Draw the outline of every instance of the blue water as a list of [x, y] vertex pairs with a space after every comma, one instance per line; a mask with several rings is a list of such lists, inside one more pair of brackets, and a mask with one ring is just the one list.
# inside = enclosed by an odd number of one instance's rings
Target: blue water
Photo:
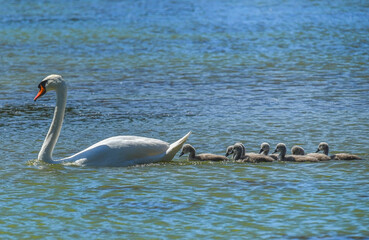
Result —
[[[364, 1], [169, 1], [0, 1], [0, 239], [49, 239], [271, 239], [367, 239], [369, 222], [369, 67], [369, 5]], [[304, 147], [306, 152], [314, 152], [321, 141], [329, 142], [332, 153], [347, 152], [356, 154], [365, 159], [360, 161], [337, 161], [317, 163], [279, 163], [257, 164], [190, 162], [177, 155], [172, 163], [120, 168], [95, 168], [34, 164], [52, 118], [56, 95], [49, 93], [35, 103], [33, 99], [37, 93], [37, 85], [46, 76], [54, 73], [62, 75], [68, 83], [68, 99], [64, 125], [54, 152], [55, 159], [69, 156], [104, 138], [116, 135], [134, 135], [158, 138], [171, 143], [190, 131], [194, 131], [188, 142], [200, 152], [224, 154], [226, 147], [240, 141], [244, 143], [247, 151], [257, 152], [262, 142], [269, 142], [273, 149], [277, 143], [284, 142], [289, 148], [296, 144]]]

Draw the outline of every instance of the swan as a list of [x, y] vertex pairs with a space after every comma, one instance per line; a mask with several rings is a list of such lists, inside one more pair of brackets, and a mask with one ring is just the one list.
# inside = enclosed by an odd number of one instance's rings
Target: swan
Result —
[[305, 155], [305, 152], [303, 148], [299, 146], [296, 145], [292, 147], [291, 150], [292, 155]]
[[[305, 156], [309, 156], [317, 158], [320, 161], [328, 161], [332, 159], [328, 156], [324, 154], [318, 153], [309, 153]], [[304, 155], [305, 153], [305, 149], [299, 146], [293, 146], [291, 149], [292, 155]]]
[[171, 161], [175, 155], [180, 149], [191, 133], [191, 131], [177, 141], [171, 144], [157, 139], [134, 136], [117, 136], [105, 139], [69, 157], [58, 160], [53, 160], [52, 156], [53, 150], [58, 140], [62, 125], [65, 111], [67, 95], [67, 86], [61, 75], [49, 75], [38, 85], [39, 91], [34, 100], [35, 101], [49, 91], [56, 91], [56, 105], [51, 125], [38, 155], [38, 160], [54, 164], [73, 164], [83, 166], [113, 167], [120, 166], [130, 166], [140, 164], [145, 164], [163, 161]]
[[318, 160], [317, 158], [305, 155], [286, 155], [286, 151], [287, 151], [286, 145], [282, 143], [278, 143], [273, 153], [280, 152], [278, 159], [281, 161], [285, 161], [304, 162], [317, 162]]
[[239, 160], [242, 162], [254, 162], [252, 163], [261, 162], [273, 162], [274, 160], [272, 157], [264, 155], [265, 154], [259, 154], [251, 153], [242, 155], [243, 149], [241, 145], [242, 144], [235, 144], [233, 148], [234, 154], [234, 160]]
[[[225, 156], [228, 157], [229, 155], [233, 155], [232, 158], [233, 160], [234, 158], [234, 153], [233, 148], [234, 150], [234, 145], [231, 145], [227, 147]], [[245, 153], [245, 148], [243, 144], [239, 142], [234, 144], [240, 144], [242, 148], [242, 152], [241, 155], [243, 156]]]
[[209, 153], [196, 155], [196, 151], [194, 147], [193, 146], [189, 144], [184, 144], [181, 152], [179, 156], [181, 157], [183, 155], [189, 153], [189, 155], [188, 160], [195, 161], [227, 161], [228, 159], [227, 157], [220, 155], [211, 154]]
[[270, 145], [267, 143], [265, 142], [261, 144], [259, 154], [261, 154], [272, 157], [275, 160], [279, 159], [277, 158], [279, 157], [275, 154], [268, 155], [270, 150]]
[[238, 152], [240, 154], [241, 158], [246, 155], [259, 155], [259, 154], [252, 152], [246, 153], [246, 149], [244, 145], [245, 144], [243, 144], [240, 142], [237, 143], [236, 142], [234, 146], [233, 144], [233, 156], [235, 159], [235, 154], [234, 150], [237, 146]]
[[[225, 156], [228, 157], [228, 156], [233, 154], [234, 153], [233, 148], [234, 150], [234, 146], [232, 145], [231, 145], [227, 147]], [[232, 157], [233, 159], [233, 156]]]
[[345, 153], [339, 153], [329, 156], [329, 148], [328, 144], [325, 142], [321, 142], [318, 147], [317, 151], [315, 152], [323, 151], [325, 156], [326, 155], [330, 157], [329, 158], [333, 160], [361, 160], [361, 158], [359, 156], [351, 154]]
[[[309, 156], [314, 157], [320, 161], [328, 161], [332, 159], [328, 156], [324, 154], [318, 153], [309, 153], [305, 156]], [[305, 149], [300, 146], [293, 146], [291, 149], [292, 156], [293, 155], [305, 155]]]

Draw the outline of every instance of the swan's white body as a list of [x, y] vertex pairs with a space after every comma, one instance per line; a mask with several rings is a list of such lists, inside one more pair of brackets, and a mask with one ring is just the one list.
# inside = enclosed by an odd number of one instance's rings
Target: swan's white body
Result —
[[67, 95], [67, 88], [65, 83], [60, 75], [50, 75], [43, 80], [39, 86], [40, 90], [34, 101], [45, 93], [51, 90], [55, 90], [57, 98], [54, 116], [51, 125], [38, 156], [38, 160], [49, 163], [70, 164], [85, 166], [96, 166], [100, 167], [105, 166], [109, 167], [124, 166], [132, 166], [132, 165], [171, 161], [175, 155], [181, 148], [189, 136], [191, 131], [182, 138], [172, 144], [157, 139], [134, 136], [118, 136], [105, 139], [93, 145], [82, 151], [64, 159], [56, 160], [52, 160], [52, 153], [59, 136], [63, 122]]
[[185, 137], [170, 145], [166, 142], [157, 139], [134, 136], [117, 136], [105, 139], [72, 156], [56, 161], [52, 161], [52, 163], [69, 163], [71, 162], [77, 165], [88, 166], [101, 166], [120, 167], [131, 166], [141, 164], [146, 164], [158, 162], [164, 162], [171, 161], [175, 155], [181, 148], [183, 144], [187, 139], [190, 133], [188, 133]]

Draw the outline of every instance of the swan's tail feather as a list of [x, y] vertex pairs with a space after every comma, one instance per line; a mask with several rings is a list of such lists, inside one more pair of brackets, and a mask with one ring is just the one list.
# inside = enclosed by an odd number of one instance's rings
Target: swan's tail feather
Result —
[[172, 160], [177, 152], [181, 149], [183, 145], [186, 141], [192, 132], [190, 131], [183, 137], [177, 141], [171, 144], [162, 160], [164, 162], [168, 162]]

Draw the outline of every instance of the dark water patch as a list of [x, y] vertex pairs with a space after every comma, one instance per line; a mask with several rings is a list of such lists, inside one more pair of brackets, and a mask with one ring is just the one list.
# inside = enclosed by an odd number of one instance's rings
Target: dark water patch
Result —
[[287, 235], [282, 237], [287, 239], [306, 240], [316, 240], [320, 239], [327, 240], [331, 240], [335, 239], [340, 240], [361, 240], [369, 238], [367, 236], [361, 237], [362, 236], [346, 235], [339, 235], [331, 234], [333, 235], [327, 234], [321, 234], [323, 235], [313, 236], [291, 236]]
[[94, 188], [92, 188], [92, 190], [105, 191], [120, 190], [118, 191], [130, 190], [135, 190], [133, 191], [141, 190], [139, 191], [144, 190], [148, 188], [144, 186], [136, 186], [138, 185], [132, 186], [119, 186], [103, 185], [105, 186], [101, 186]]
[[297, 184], [296, 184], [289, 182], [272, 182], [256, 180], [250, 179], [251, 180], [246, 180], [234, 182], [227, 182], [227, 185], [242, 187], [243, 190], [250, 190], [261, 189], [269, 191], [270, 190], [280, 191], [282, 189], [286, 190], [290, 189], [294, 189], [298, 187]]
[[[149, 113], [140, 111], [140, 108], [149, 107], [153, 104], [149, 101], [145, 102], [141, 102], [137, 105], [139, 109], [131, 109], [131, 111], [117, 112], [113, 104], [105, 102], [99, 106], [91, 106], [84, 103], [67, 107], [65, 111], [65, 119], [66, 123], [71, 122], [79, 123], [88, 122], [92, 119], [98, 119], [111, 120], [118, 119], [124, 121], [148, 121], [151, 119], [157, 119], [157, 120], [176, 117], [185, 115], [187, 113], [180, 113], [176, 110], [175, 114], [172, 112], [168, 112], [168, 109], [163, 109], [165, 112], [157, 112]], [[54, 107], [52, 106], [41, 104], [26, 104], [22, 105], [5, 105], [0, 108], [1, 119], [3, 120], [0, 124], [1, 127], [9, 126], [15, 123], [26, 123], [27, 119], [30, 121], [31, 126], [37, 126], [41, 123], [45, 123], [46, 120], [51, 122], [54, 112]]]
[[3, 17], [1, 20], [2, 24], [15, 24], [21, 26], [24, 24], [26, 25], [45, 24], [53, 24], [58, 23], [65, 24], [77, 22], [84, 22], [94, 20], [91, 18], [82, 18], [77, 16], [73, 17], [63, 17], [65, 16], [54, 17], [32, 16], [25, 16], [22, 18], [14, 18], [13, 16], [9, 16], [7, 17]]
[[[38, 114], [37, 117], [44, 117], [53, 114], [54, 107], [51, 107], [46, 105], [26, 104], [28, 103], [21, 105], [12, 105], [8, 104], [1, 106], [0, 110], [0, 114], [2, 114], [2, 117], [6, 117], [10, 118], [22, 116], [23, 117], [31, 117], [36, 115], [34, 114]], [[67, 107], [65, 112], [73, 112], [73, 108], [71, 107]]]
[[155, 212], [164, 213], [168, 213], [180, 211], [180, 212], [185, 211], [193, 211], [201, 207], [201, 204], [197, 203], [186, 202], [174, 201], [150, 202], [136, 202], [138, 201], [132, 202], [133, 201], [129, 202], [120, 202], [118, 206], [121, 208], [129, 209], [129, 211], [140, 213]]

